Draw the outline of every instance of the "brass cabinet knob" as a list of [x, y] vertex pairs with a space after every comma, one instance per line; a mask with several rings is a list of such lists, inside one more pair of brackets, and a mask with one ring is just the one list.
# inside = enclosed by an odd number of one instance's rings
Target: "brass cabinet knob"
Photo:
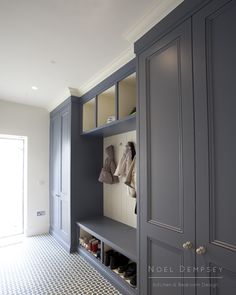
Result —
[[206, 250], [207, 249], [203, 246], [199, 246], [196, 250], [196, 254], [201, 255], [205, 254]]
[[193, 248], [193, 244], [189, 241], [188, 241], [184, 243], [183, 246], [184, 249], [192, 249]]

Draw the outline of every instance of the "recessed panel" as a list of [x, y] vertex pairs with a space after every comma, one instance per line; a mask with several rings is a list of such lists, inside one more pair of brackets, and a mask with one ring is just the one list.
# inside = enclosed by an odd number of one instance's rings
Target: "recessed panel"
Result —
[[210, 290], [211, 290], [210, 294], [215, 295], [235, 295], [236, 289], [236, 273], [232, 272], [231, 271], [216, 265], [211, 265], [212, 268], [216, 270], [216, 271], [211, 273], [210, 286]]
[[52, 157], [51, 161], [52, 169], [53, 172], [51, 176], [52, 176], [51, 190], [53, 195], [57, 194], [59, 191], [59, 182], [60, 154], [60, 120], [59, 115], [52, 120], [51, 134], [52, 138], [51, 143], [51, 149]]
[[67, 201], [63, 200], [60, 205], [61, 205], [61, 229], [64, 233], [65, 235], [69, 235], [70, 222], [69, 221], [69, 203]]
[[236, 159], [236, 135], [235, 131], [236, 125], [236, 85], [235, 81], [236, 73], [236, 42], [232, 42], [233, 36], [236, 36], [236, 27], [233, 25], [236, 13], [236, 5], [234, 5], [208, 20], [207, 25], [207, 40], [210, 40], [207, 44], [208, 84], [208, 96], [210, 148], [209, 147], [210, 157], [210, 172], [211, 214], [211, 228], [212, 238], [216, 243], [230, 247], [235, 251], [236, 249], [236, 224], [235, 220], [236, 204], [236, 179], [235, 175]]
[[183, 265], [183, 257], [181, 251], [164, 243], [149, 239], [148, 242], [148, 279], [148, 288], [149, 292], [148, 295], [154, 295], [158, 294], [165, 295], [183, 295], [183, 287], [181, 287], [181, 283], [183, 283], [183, 277], [184, 275], [179, 266]]
[[181, 79], [180, 66], [180, 46], [179, 41], [175, 41], [152, 56], [149, 60], [148, 68], [150, 80], [148, 97], [149, 111], [148, 117], [150, 121], [148, 129], [150, 141], [149, 144], [149, 158], [153, 160], [149, 163], [150, 167], [150, 175], [149, 179], [150, 183], [149, 210], [149, 217], [150, 221], [162, 226], [181, 232], [183, 226], [182, 222], [183, 208], [183, 187], [182, 164], [182, 131], [181, 87], [180, 83]]
[[69, 113], [67, 112], [62, 115], [61, 122], [62, 133], [61, 148], [61, 170], [60, 168], [61, 174], [61, 192], [64, 194], [69, 194], [69, 186], [70, 180], [69, 182], [70, 176], [70, 147], [69, 128]]

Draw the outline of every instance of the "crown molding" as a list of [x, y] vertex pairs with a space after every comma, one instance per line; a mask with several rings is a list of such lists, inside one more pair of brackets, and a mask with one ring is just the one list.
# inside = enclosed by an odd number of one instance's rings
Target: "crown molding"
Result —
[[154, 26], [173, 10], [180, 4], [184, 1], [182, 0], [158, 0], [153, 6], [148, 9], [142, 18], [141, 18], [134, 24], [124, 33], [123, 32], [122, 37], [126, 40], [131, 43], [135, 42], [146, 33]]
[[64, 93], [57, 99], [50, 104], [47, 109], [51, 111], [70, 96], [76, 96], [80, 97], [90, 90], [109, 76], [127, 63], [135, 57], [134, 50], [134, 43], [155, 25], [159, 22], [174, 9], [184, 1], [182, 0], [157, 0], [154, 5], [150, 7], [145, 13], [143, 17], [141, 18], [126, 31], [122, 34], [122, 38], [123, 38], [131, 45], [125, 50], [111, 62], [99, 71], [93, 76], [88, 81], [77, 88], [73, 88], [69, 87], [65, 89]]
[[135, 57], [133, 46], [133, 44], [132, 44], [116, 58], [110, 63], [105, 67], [94, 75], [91, 79], [79, 87], [78, 89], [80, 96], [81, 96], [90, 90], [95, 86], [101, 82], [113, 73], [119, 69]]
[[133, 44], [132, 44], [116, 58], [110, 63], [105, 67], [94, 75], [92, 78], [78, 88], [74, 88], [70, 87], [66, 88], [62, 94], [59, 98], [55, 100], [47, 107], [48, 111], [51, 111], [64, 101], [70, 96], [76, 96], [80, 97], [81, 96], [90, 90], [95, 86], [111, 75], [113, 73], [123, 66], [135, 57], [133, 46]]
[[70, 92], [69, 88], [66, 88], [62, 94], [56, 99], [55, 99], [51, 102], [50, 103], [47, 107], [48, 111], [50, 112], [52, 111], [59, 105], [64, 101], [71, 95]]

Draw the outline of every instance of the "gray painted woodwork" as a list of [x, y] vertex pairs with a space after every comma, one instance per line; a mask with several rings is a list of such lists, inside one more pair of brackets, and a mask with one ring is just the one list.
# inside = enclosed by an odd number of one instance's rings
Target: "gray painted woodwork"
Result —
[[55, 231], [59, 229], [59, 197], [58, 199], [59, 193], [59, 180], [60, 154], [60, 116], [58, 115], [51, 120], [50, 135], [51, 133], [50, 144], [50, 152], [51, 164], [50, 177], [51, 181], [50, 182], [50, 205], [51, 209], [50, 220], [51, 226]]
[[[191, 36], [191, 21], [187, 20], [170, 33], [158, 41], [151, 47], [138, 56], [139, 110], [139, 168], [139, 254], [139, 292], [143, 295], [166, 294], [171, 295], [183, 294], [184, 287], [174, 287], [174, 284], [192, 282], [192, 278], [184, 279], [192, 274], [179, 271], [179, 265], [190, 266], [195, 266], [195, 256], [193, 250], [184, 250], [182, 246], [186, 241], [191, 241], [195, 246], [195, 214], [194, 179], [194, 141], [193, 114]], [[187, 290], [189, 295], [195, 294], [195, 289], [191, 288]], [[156, 270], [167, 267], [167, 272]], [[167, 288], [163, 284], [173, 284]]]
[[102, 165], [103, 142], [102, 138], [82, 138], [79, 133], [82, 115], [81, 104], [78, 103], [78, 98], [72, 97], [59, 106], [50, 114], [51, 118], [50, 137], [50, 223], [50, 231], [55, 238], [64, 246], [66, 250], [71, 252], [76, 251], [77, 244], [76, 233], [76, 221], [80, 218], [102, 215], [103, 209], [103, 189], [102, 184], [97, 181]]
[[61, 131], [60, 144], [61, 148], [60, 157], [60, 167], [59, 171], [60, 171], [59, 182], [60, 190], [59, 189], [60, 198], [59, 196], [60, 206], [59, 216], [60, 218], [60, 232], [64, 240], [68, 242], [70, 238], [70, 110], [68, 106], [66, 109], [61, 112]]
[[51, 161], [50, 165], [51, 183], [51, 195], [50, 199], [51, 209], [51, 230], [62, 240], [64, 245], [69, 243], [70, 239], [70, 178], [70, 170], [70, 124], [69, 126], [70, 118], [70, 109], [68, 105], [61, 112], [56, 114], [56, 116], [52, 118], [51, 123]]
[[129, 258], [134, 261], [137, 261], [136, 246], [136, 229], [127, 225], [109, 218], [102, 216], [91, 218], [88, 219], [80, 220], [77, 223], [78, 226], [102, 241], [106, 244]]
[[[235, 97], [236, 89], [235, 79], [236, 75], [236, 0], [198, 1], [201, 9], [188, 10], [189, 0], [170, 15], [136, 43], [138, 78], [139, 88], [138, 123], [139, 192], [140, 200], [138, 204], [139, 218], [138, 226], [140, 287], [139, 294], [189, 294], [210, 295], [235, 294], [236, 286], [236, 226], [234, 220], [236, 208], [235, 193], [236, 193], [234, 168], [236, 163], [235, 149], [236, 103]], [[188, 276], [196, 276], [196, 287], [172, 288], [150, 283], [148, 270], [150, 266], [177, 266], [182, 265], [198, 267], [198, 271], [183, 274], [182, 283], [195, 283]], [[183, 241], [191, 241], [194, 249], [183, 251], [182, 246]], [[169, 279], [159, 278], [155, 282], [162, 284], [163, 282], [174, 283]], [[206, 254], [197, 254], [200, 246], [205, 246]], [[163, 273], [154, 270], [154, 276], [163, 277]], [[215, 267], [215, 271], [207, 272], [206, 267]], [[184, 21], [187, 15], [193, 15], [192, 20]], [[172, 276], [180, 276], [179, 271], [173, 271]], [[172, 59], [164, 57], [172, 55]], [[177, 27], [176, 23], [183, 23]], [[164, 275], [169, 276], [168, 272]]]
[[[236, 204], [236, 185], [235, 178], [236, 156], [236, 139], [235, 135], [236, 119], [236, 44], [236, 1], [214, 1], [207, 6], [194, 16], [193, 20], [194, 70], [195, 99], [196, 149], [196, 199], [197, 225], [196, 229], [197, 245], [206, 247], [207, 251], [205, 255], [197, 255], [197, 265], [222, 267], [224, 271], [211, 274], [209, 279], [203, 280], [203, 283], [217, 283], [216, 289], [214, 285], [199, 289], [199, 295], [208, 295], [212, 294], [223, 295], [233, 295], [236, 291], [236, 224], [235, 220]], [[210, 276], [206, 272], [204, 276]]]
[[90, 253], [85, 249], [82, 247], [78, 247], [78, 253], [83, 257], [90, 263], [92, 264], [95, 269], [96, 269], [109, 281], [124, 295], [132, 295], [139, 294], [137, 288], [134, 288], [129, 285], [126, 281], [109, 268], [105, 266], [102, 262], [96, 258]]
[[114, 121], [108, 124], [104, 125], [82, 133], [83, 136], [97, 136], [106, 137], [111, 136], [122, 133], [134, 130], [136, 129], [136, 114], [123, 118], [119, 120]]

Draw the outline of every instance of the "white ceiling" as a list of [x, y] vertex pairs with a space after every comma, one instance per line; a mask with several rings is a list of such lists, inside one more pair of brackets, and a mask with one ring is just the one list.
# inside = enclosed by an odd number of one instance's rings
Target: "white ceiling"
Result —
[[[4, 100], [33, 105], [46, 108], [50, 110], [63, 100], [69, 93], [69, 88], [73, 88], [72, 93], [84, 93], [133, 57], [133, 42], [168, 13], [182, 1], [178, 0], [20, 0], [0, 0], [0, 99]], [[33, 90], [31, 86], [37, 86], [39, 90]]]

